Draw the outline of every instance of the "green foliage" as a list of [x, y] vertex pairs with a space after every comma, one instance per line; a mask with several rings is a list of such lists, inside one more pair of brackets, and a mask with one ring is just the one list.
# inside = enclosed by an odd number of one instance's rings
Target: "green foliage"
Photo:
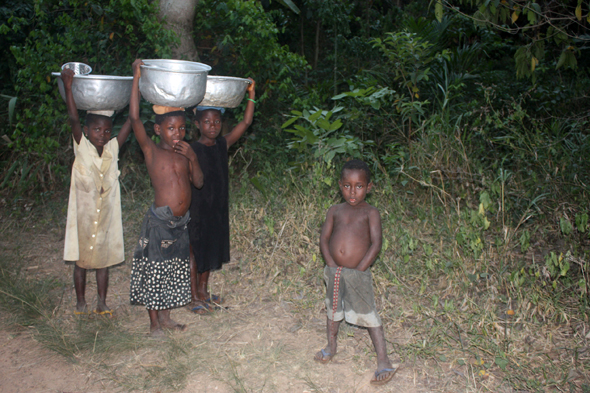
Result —
[[299, 76], [308, 66], [304, 58], [290, 51], [288, 47], [280, 44], [278, 38], [281, 31], [272, 20], [272, 14], [266, 13], [259, 2], [239, 0], [222, 1], [214, 0], [201, 0], [197, 7], [194, 27], [197, 37], [198, 46], [202, 51], [201, 60], [213, 67], [211, 74], [245, 77], [252, 76], [257, 80], [257, 88], [264, 92], [259, 101], [271, 97], [274, 102], [291, 102], [296, 100], [296, 81]]
[[555, 252], [551, 251], [545, 258], [546, 266], [548, 269], [550, 277], [554, 280], [553, 283], [554, 287], [557, 285], [555, 280], [559, 279], [561, 277], [565, 277], [570, 269], [570, 264], [567, 258], [564, 258], [564, 256], [561, 252], [558, 256]]
[[493, 1], [481, 0], [461, 0], [457, 1], [441, 0], [435, 4], [435, 11], [437, 19], [441, 22], [444, 11], [443, 7], [466, 16], [466, 13], [459, 5], [468, 5], [472, 9], [467, 14], [478, 26], [489, 27], [518, 36], [522, 40], [521, 46], [517, 49], [514, 57], [517, 76], [535, 79], [535, 70], [544, 57], [547, 50], [559, 58], [556, 63], [555, 69], [566, 68], [576, 69], [578, 65], [576, 53], [581, 56], [580, 49], [575, 46], [588, 42], [590, 38], [588, 24], [590, 20], [588, 4], [581, 1], [576, 2], [560, 2], [540, 3], [534, 0]]
[[[29, 176], [32, 185], [49, 188], [47, 176], [54, 182], [66, 172], [63, 166], [72, 158], [71, 154], [59, 154], [71, 144], [70, 130], [67, 124], [65, 106], [57, 91], [55, 80], [50, 72], [59, 71], [62, 64], [71, 61], [80, 61], [90, 64], [94, 74], [131, 75], [131, 62], [137, 57], [168, 57], [170, 48], [177, 40], [172, 32], [168, 30], [156, 19], [157, 4], [146, 0], [102, 0], [90, 1], [74, 0], [66, 2], [55, 0], [30, 0], [25, 2], [24, 11], [11, 13], [0, 27], [0, 32], [12, 42], [10, 49], [14, 66], [14, 89], [18, 97], [18, 106], [15, 114], [16, 124], [5, 132], [10, 141], [1, 152], [2, 159], [18, 160], [22, 165], [22, 182], [29, 166], [35, 167], [35, 177]], [[27, 160], [14, 158], [26, 156]]]
[[425, 116], [424, 106], [430, 103], [426, 100], [420, 101], [420, 86], [427, 82], [431, 73], [430, 68], [430, 63], [441, 58], [448, 58], [448, 51], [444, 50], [439, 53], [433, 51], [433, 44], [414, 33], [407, 31], [388, 33], [385, 39], [376, 38], [372, 41], [374, 46], [382, 51], [392, 67], [394, 78], [405, 92], [396, 98], [396, 108], [401, 113], [404, 124], [409, 122], [408, 139], [411, 138], [412, 129], [411, 124], [420, 124], [420, 119]]
[[[295, 111], [291, 112], [293, 116], [282, 125], [282, 129], [295, 135], [295, 136], [288, 145], [290, 149], [295, 149], [303, 154], [301, 158], [303, 162], [307, 159], [323, 159], [327, 164], [331, 163], [335, 156], [338, 155], [349, 157], [361, 158], [364, 145], [371, 144], [371, 141], [362, 141], [357, 137], [345, 132], [338, 132], [344, 124], [339, 117], [332, 121], [330, 121], [333, 115], [343, 110], [343, 107], [336, 107], [330, 111], [324, 111], [316, 108], [315, 111], [304, 110], [303, 112]], [[294, 124], [299, 120], [305, 120], [306, 127], [299, 124]], [[294, 128], [286, 128], [292, 126]]]

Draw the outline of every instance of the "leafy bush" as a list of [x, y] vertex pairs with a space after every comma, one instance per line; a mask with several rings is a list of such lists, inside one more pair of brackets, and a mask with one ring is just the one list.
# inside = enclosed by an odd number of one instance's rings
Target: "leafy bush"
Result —
[[241, 77], [252, 77], [257, 80], [257, 86], [263, 93], [259, 100], [273, 97], [271, 103], [289, 103], [296, 100], [296, 85], [299, 78], [308, 66], [304, 58], [290, 51], [287, 46], [279, 44], [278, 37], [280, 30], [272, 20], [272, 15], [264, 12], [261, 4], [255, 1], [233, 0], [226, 1], [212, 0], [201, 0], [197, 7], [194, 29], [196, 33], [197, 46], [201, 53], [201, 61], [213, 66], [212, 75], [229, 75]]
[[10, 179], [5, 178], [3, 186], [22, 190], [35, 185], [45, 189], [56, 185], [66, 172], [65, 165], [74, 157], [70, 154], [59, 154], [70, 148], [71, 141], [65, 105], [57, 90], [55, 81], [50, 72], [59, 71], [62, 64], [72, 60], [88, 63], [96, 74], [131, 75], [131, 62], [138, 57], [169, 57], [169, 47], [177, 41], [173, 33], [165, 29], [156, 16], [156, 4], [147, 0], [103, 0], [89, 1], [29, 0], [20, 4], [12, 13], [3, 8], [1, 15], [6, 18], [0, 26], [0, 32], [11, 45], [10, 50], [12, 57], [9, 61], [14, 67], [11, 77], [18, 100], [14, 126], [4, 130], [4, 140], [8, 142], [0, 151], [2, 161], [16, 162], [10, 173], [4, 172], [4, 176], [14, 176]]

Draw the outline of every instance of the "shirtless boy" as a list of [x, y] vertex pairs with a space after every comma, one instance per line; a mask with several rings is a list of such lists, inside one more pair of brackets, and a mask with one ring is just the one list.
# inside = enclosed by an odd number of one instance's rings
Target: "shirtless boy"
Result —
[[344, 318], [349, 323], [367, 328], [377, 354], [377, 370], [370, 384], [383, 385], [391, 380], [396, 371], [393, 367], [387, 355], [383, 326], [376, 310], [370, 267], [381, 250], [382, 240], [382, 231], [379, 211], [364, 200], [372, 186], [370, 170], [366, 163], [358, 160], [351, 160], [344, 165], [339, 184], [345, 203], [332, 206], [328, 211], [320, 236], [320, 249], [327, 265], [324, 270], [324, 277], [327, 287], [326, 299], [327, 317], [327, 347], [316, 353], [314, 360], [327, 364], [337, 352], [337, 336], [340, 323]]
[[144, 304], [147, 308], [150, 320], [150, 331], [152, 336], [159, 337], [164, 335], [163, 328], [173, 330], [184, 331], [187, 327], [170, 319], [170, 309], [188, 304], [191, 298], [189, 254], [189, 240], [187, 226], [190, 217], [189, 208], [191, 201], [191, 183], [199, 189], [203, 184], [203, 175], [195, 153], [188, 143], [184, 141], [186, 124], [184, 112], [178, 108], [164, 108], [164, 113], [156, 116], [155, 132], [160, 138], [160, 142], [156, 145], [147, 134], [139, 115], [139, 92], [138, 88], [141, 60], [136, 60], [133, 64], [133, 84], [130, 104], [129, 115], [136, 138], [143, 152], [146, 164], [155, 193], [155, 201], [146, 214], [142, 227], [139, 241], [134, 254], [131, 276], [130, 300], [132, 304]]

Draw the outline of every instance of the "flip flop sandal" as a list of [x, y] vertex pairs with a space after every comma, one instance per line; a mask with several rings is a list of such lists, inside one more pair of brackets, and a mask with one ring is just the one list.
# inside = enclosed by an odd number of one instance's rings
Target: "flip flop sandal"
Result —
[[318, 357], [314, 357], [314, 358], [315, 361], [323, 364], [327, 364], [328, 363], [332, 360], [333, 356], [333, 355], [328, 352], [324, 349], [321, 349], [322, 358], [320, 359], [316, 358]]
[[109, 316], [107, 317], [112, 318], [113, 316], [113, 312], [112, 310], [108, 310], [102, 311], [94, 310], [93, 313], [98, 315], [105, 316]]
[[210, 303], [214, 303], [219, 304], [223, 303], [223, 299], [220, 296], [211, 294], [209, 298], [205, 300], [205, 302]]
[[[370, 384], [373, 385], [378, 386], [386, 384], [391, 380], [397, 371], [397, 368], [386, 368], [375, 372], [374, 378], [370, 381]], [[389, 373], [387, 377], [383, 379], [379, 380], [377, 380], [378, 377], [385, 373]]]
[[202, 315], [206, 315], [211, 313], [211, 307], [206, 304], [202, 305], [198, 305], [190, 307], [189, 308], [190, 311], [195, 314]]

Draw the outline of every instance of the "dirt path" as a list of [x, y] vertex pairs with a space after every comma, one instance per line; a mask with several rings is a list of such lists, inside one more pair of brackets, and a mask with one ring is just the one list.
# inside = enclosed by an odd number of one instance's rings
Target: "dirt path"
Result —
[[[33, 329], [6, 327], [0, 332], [0, 392], [68, 392], [159, 391], [175, 390], [183, 392], [417, 392], [466, 390], [459, 370], [417, 362], [401, 364], [393, 382], [381, 387], [370, 386], [369, 382], [375, 370], [376, 361], [367, 331], [347, 326], [341, 329], [339, 353], [331, 363], [322, 366], [312, 360], [314, 353], [325, 345], [325, 313], [319, 292], [316, 299], [300, 299], [296, 302], [283, 297], [272, 280], [257, 273], [256, 268], [245, 266], [236, 250], [236, 258], [221, 271], [212, 274], [213, 290], [224, 297], [227, 308], [204, 316], [194, 315], [184, 308], [173, 311], [172, 318], [189, 325], [186, 333], [172, 334], [165, 343], [144, 347], [110, 356], [83, 352], [72, 362], [42, 346], [32, 338]], [[35, 228], [9, 236], [0, 242], [0, 252], [5, 256], [18, 254], [30, 278], [55, 278], [65, 283], [70, 283], [72, 267], [61, 262], [63, 235], [59, 227], [50, 229], [42, 224], [42, 229]], [[148, 318], [144, 308], [131, 306], [128, 301], [130, 257], [136, 233], [126, 233], [126, 263], [111, 270], [108, 303], [115, 311], [122, 328], [147, 340]], [[73, 285], [66, 285], [62, 301], [54, 316], [65, 324], [80, 323], [72, 314], [75, 301]], [[388, 341], [402, 344], [411, 338], [411, 332], [400, 325], [399, 329], [385, 330]], [[157, 387], [142, 385], [143, 380], [159, 373], [168, 373], [158, 378], [167, 381]], [[90, 273], [87, 288], [87, 300], [94, 305], [95, 279]], [[392, 361], [399, 364], [400, 358], [392, 354]]]

